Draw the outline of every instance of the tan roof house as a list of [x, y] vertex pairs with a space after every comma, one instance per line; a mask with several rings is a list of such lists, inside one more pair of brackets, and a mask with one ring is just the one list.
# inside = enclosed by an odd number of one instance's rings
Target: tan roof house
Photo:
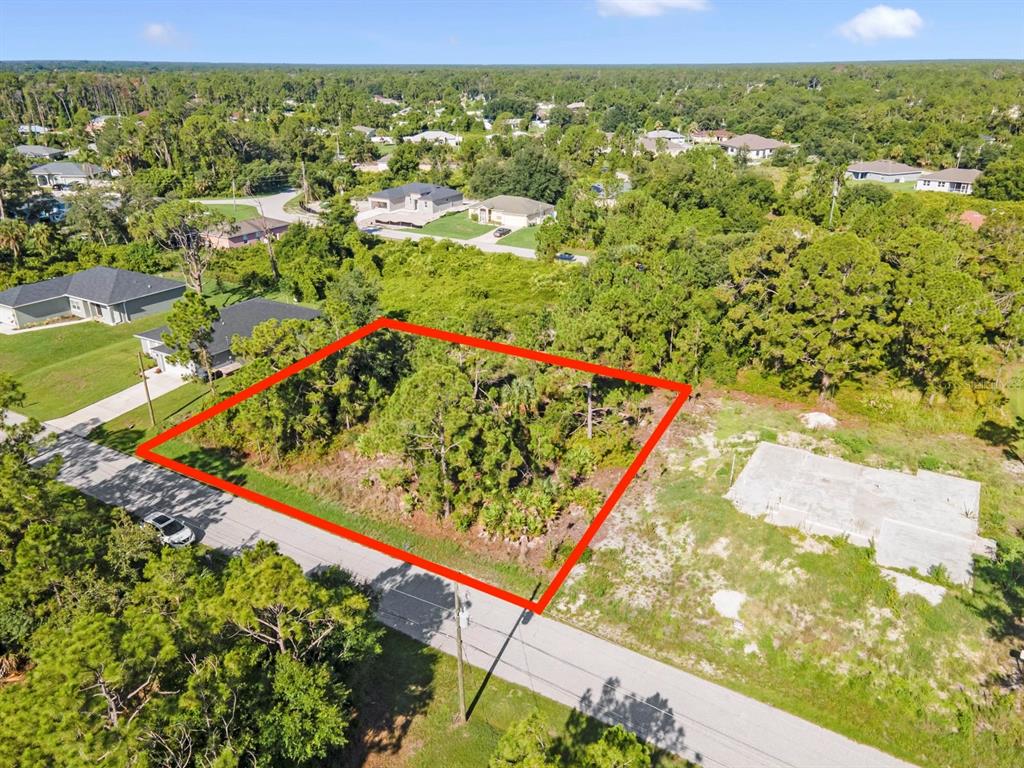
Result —
[[423, 143], [442, 144], [450, 146], [458, 146], [462, 141], [462, 137], [445, 131], [437, 130], [429, 130], [416, 134], [403, 137], [403, 141], [413, 143]]
[[290, 226], [289, 222], [279, 220], [267, 217], [257, 217], [205, 232], [204, 236], [209, 246], [218, 249], [226, 249], [239, 247], [256, 242], [262, 242], [271, 238], [276, 239], [282, 235]]
[[791, 146], [784, 142], [754, 134], [743, 134], [726, 140], [721, 143], [727, 154], [733, 157], [745, 154], [749, 163], [757, 163], [772, 157], [777, 150]]
[[891, 160], [874, 160], [851, 163], [846, 172], [846, 177], [857, 180], [868, 180], [889, 183], [895, 183], [911, 181], [916, 181], [925, 171], [920, 168], [911, 166]]
[[735, 136], [731, 131], [720, 129], [716, 130], [698, 130], [690, 132], [690, 139], [693, 143], [706, 144], [721, 144]]
[[475, 216], [480, 223], [496, 225], [516, 229], [538, 224], [546, 218], [554, 215], [555, 207], [550, 204], [524, 197], [508, 195], [499, 195], [476, 203], [469, 208], [471, 216]]
[[982, 174], [981, 170], [960, 168], [951, 168], [923, 175], [916, 182], [916, 191], [927, 191], [948, 192], [958, 194], [969, 195], [973, 193], [973, 186], [977, 179]]

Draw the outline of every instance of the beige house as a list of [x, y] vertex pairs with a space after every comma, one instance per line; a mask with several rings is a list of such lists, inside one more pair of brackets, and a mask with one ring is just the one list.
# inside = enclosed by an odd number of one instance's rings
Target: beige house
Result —
[[507, 195], [500, 195], [476, 203], [469, 208], [470, 214], [483, 224], [496, 225], [513, 229], [518, 229], [538, 224], [546, 218], [554, 215], [555, 209], [553, 205], [523, 197]]
[[735, 157], [745, 155], [748, 162], [755, 164], [770, 158], [780, 149], [790, 147], [787, 143], [753, 134], [743, 134], [726, 140], [720, 144], [728, 155]]
[[462, 137], [445, 131], [437, 130], [428, 130], [421, 133], [403, 137], [403, 141], [413, 143], [422, 143], [441, 144], [449, 146], [458, 146], [462, 141]]
[[264, 242], [269, 239], [278, 239], [288, 228], [291, 223], [267, 217], [258, 217], [251, 219], [240, 221], [228, 226], [205, 232], [204, 236], [210, 248], [225, 249], [239, 247], [256, 242]]
[[950, 168], [933, 173], [923, 175], [916, 182], [916, 191], [928, 191], [947, 192], [956, 194], [969, 195], [973, 193], [973, 186], [977, 179], [983, 173], [978, 169]]
[[732, 132], [722, 129], [716, 130], [698, 130], [690, 132], [690, 140], [696, 144], [722, 144], [735, 136]]

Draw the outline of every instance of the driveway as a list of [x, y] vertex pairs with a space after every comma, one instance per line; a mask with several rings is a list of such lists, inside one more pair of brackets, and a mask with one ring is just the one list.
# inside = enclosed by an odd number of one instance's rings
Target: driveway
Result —
[[379, 227], [374, 229], [371, 233], [380, 237], [391, 239], [399, 239], [418, 240], [430, 237], [434, 239], [446, 239], [459, 244], [478, 248], [484, 252], [497, 253], [509, 253], [527, 259], [536, 259], [536, 254], [534, 250], [525, 248], [502, 246], [498, 243], [477, 242], [486, 236], [480, 236], [473, 240], [461, 240], [450, 238], [442, 238], [416, 232]]
[[[460, 586], [470, 618], [463, 635], [468, 662], [478, 669], [469, 673], [469, 701], [487, 695], [486, 678], [494, 674], [609, 723], [620, 723], [655, 744], [702, 765], [736, 768], [908, 768], [908, 764], [787, 713], [554, 620], [524, 612], [502, 600]], [[38, 461], [60, 454], [65, 458], [58, 479], [88, 494], [139, 515], [158, 510], [172, 512], [188, 520], [206, 544], [234, 553], [260, 539], [271, 540], [308, 570], [327, 564], [338, 564], [380, 592], [379, 617], [386, 624], [447, 653], [454, 654], [453, 585], [428, 572], [172, 472], [96, 444], [65, 431]]]
[[257, 197], [240, 195], [234, 199], [196, 199], [191, 201], [206, 204], [230, 204], [235, 203], [253, 205], [262, 210], [264, 216], [288, 222], [301, 222], [313, 225], [318, 224], [318, 216], [304, 213], [293, 213], [285, 210], [284, 205], [295, 197], [300, 191], [292, 189], [277, 194]]
[[[144, 384], [141, 382], [66, 416], [52, 420], [47, 423], [59, 430], [72, 432], [83, 437], [88, 435], [93, 429], [114, 418], [146, 404]], [[151, 368], [145, 373], [151, 399], [153, 399], [172, 391], [186, 383], [184, 379], [174, 374], [166, 372], [156, 373], [156, 369]]]

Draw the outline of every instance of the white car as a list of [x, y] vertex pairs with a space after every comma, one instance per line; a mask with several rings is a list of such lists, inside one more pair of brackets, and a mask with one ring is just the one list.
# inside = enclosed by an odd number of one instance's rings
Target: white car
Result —
[[152, 513], [144, 518], [143, 523], [151, 526], [156, 529], [163, 543], [173, 547], [184, 547], [194, 542], [195, 534], [189, 527], [175, 517], [162, 513]]

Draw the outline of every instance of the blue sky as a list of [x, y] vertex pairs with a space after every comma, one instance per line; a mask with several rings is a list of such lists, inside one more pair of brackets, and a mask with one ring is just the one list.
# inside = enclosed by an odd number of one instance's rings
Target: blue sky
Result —
[[317, 2], [285, 0], [204, 0], [96, 2], [85, 0], [0, 0], [0, 60], [44, 59], [383, 64], [713, 63], [972, 58], [1024, 59], [1024, 1], [1015, 0], [891, 0], [888, 4], [840, 0], [809, 2], [716, 0], [364, 0], [360, 2]]

